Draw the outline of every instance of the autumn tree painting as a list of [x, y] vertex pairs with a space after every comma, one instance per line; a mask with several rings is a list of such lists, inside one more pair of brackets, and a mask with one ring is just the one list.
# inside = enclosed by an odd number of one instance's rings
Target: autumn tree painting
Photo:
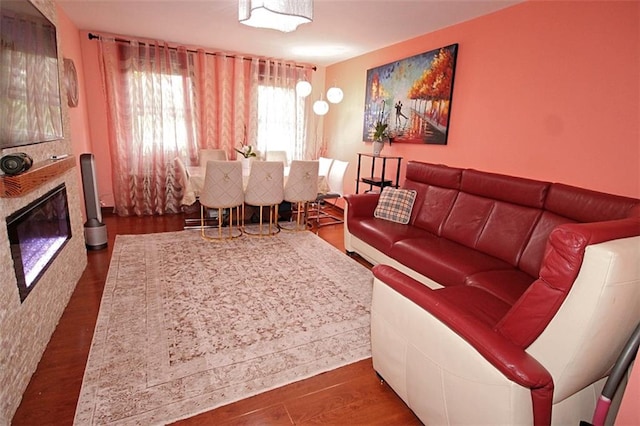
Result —
[[367, 141], [371, 140], [376, 121], [385, 121], [388, 125], [388, 137], [395, 142], [446, 145], [449, 123], [457, 49], [459, 45], [455, 44], [371, 69], [367, 71], [367, 88], [365, 102], [365, 117], [363, 131], [363, 140]]

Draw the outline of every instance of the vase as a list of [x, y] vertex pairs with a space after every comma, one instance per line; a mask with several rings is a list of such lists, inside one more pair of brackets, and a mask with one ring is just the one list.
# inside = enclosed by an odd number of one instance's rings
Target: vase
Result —
[[379, 156], [381, 152], [384, 147], [384, 142], [380, 140], [374, 140], [373, 145], [373, 155], [375, 156]]
[[251, 157], [245, 158], [246, 157], [241, 157], [242, 166], [242, 170], [243, 176], [249, 176], [251, 167], [251, 162], [253, 161], [255, 157]]

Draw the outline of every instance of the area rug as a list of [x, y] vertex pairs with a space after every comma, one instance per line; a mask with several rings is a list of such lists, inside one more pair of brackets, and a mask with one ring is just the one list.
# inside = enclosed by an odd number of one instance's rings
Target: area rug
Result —
[[143, 235], [117, 235], [73, 424], [162, 424], [188, 417], [290, 383], [370, 357], [370, 310], [372, 275], [369, 270], [310, 232], [281, 233], [274, 237], [245, 237], [222, 243], [202, 241], [197, 230]]

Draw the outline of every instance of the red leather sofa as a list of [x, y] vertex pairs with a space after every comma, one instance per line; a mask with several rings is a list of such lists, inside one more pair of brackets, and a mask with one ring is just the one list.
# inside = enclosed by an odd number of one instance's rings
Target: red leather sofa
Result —
[[560, 184], [412, 161], [408, 163], [403, 188], [417, 191], [408, 225], [374, 217], [380, 194], [374, 193], [345, 195], [345, 249], [357, 253], [374, 265], [374, 294], [372, 304], [372, 352], [374, 368], [426, 424], [561, 424], [589, 420], [597, 397], [616, 358], [640, 318], [640, 200]]

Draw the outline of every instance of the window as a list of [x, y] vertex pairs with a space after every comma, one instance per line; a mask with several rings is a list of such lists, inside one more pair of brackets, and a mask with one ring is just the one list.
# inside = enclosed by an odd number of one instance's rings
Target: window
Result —
[[267, 151], [286, 151], [289, 160], [300, 159], [304, 158], [304, 102], [299, 100], [294, 88], [279, 87], [260, 85], [258, 89], [258, 124], [257, 149], [263, 153]]
[[189, 83], [183, 84], [184, 76], [173, 74], [159, 74], [137, 71], [132, 74], [132, 85], [139, 88], [130, 99], [131, 105], [131, 110], [135, 112], [133, 127], [134, 136], [133, 140], [142, 143], [142, 152], [147, 153], [161, 151], [176, 151], [187, 157], [187, 148], [188, 134], [195, 132], [195, 123], [187, 117], [186, 100], [193, 98], [185, 95], [185, 87], [191, 87]]

